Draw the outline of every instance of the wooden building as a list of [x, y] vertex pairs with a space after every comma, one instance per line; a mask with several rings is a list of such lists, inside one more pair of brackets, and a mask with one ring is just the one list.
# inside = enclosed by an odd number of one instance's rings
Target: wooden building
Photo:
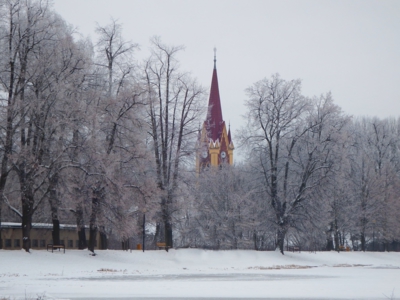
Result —
[[[22, 247], [22, 232], [21, 223], [5, 222], [1, 222], [2, 229], [3, 249], [8, 250], [20, 250]], [[46, 249], [48, 244], [52, 244], [52, 224], [42, 223], [33, 223], [30, 236], [31, 240], [31, 249]], [[66, 249], [78, 249], [79, 244], [76, 225], [72, 225], [60, 224], [60, 243], [64, 245]], [[96, 241], [96, 248], [101, 250], [100, 236], [99, 238], [99, 232]], [[89, 229], [86, 229], [86, 236], [89, 237]]]

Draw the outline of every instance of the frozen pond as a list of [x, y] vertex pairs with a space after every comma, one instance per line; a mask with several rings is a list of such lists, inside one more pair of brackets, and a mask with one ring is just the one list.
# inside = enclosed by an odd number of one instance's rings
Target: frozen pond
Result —
[[169, 300], [254, 299], [304, 300], [309, 299], [337, 300], [352, 299], [375, 300], [400, 299], [400, 253], [337, 253], [331, 252], [309, 253], [286, 253], [284, 256], [277, 252], [266, 252], [241, 250], [235, 251], [211, 251], [195, 249], [165, 251], [127, 252], [109, 250], [99, 251], [97, 257], [90, 256], [87, 251], [70, 250], [65, 253], [53, 253], [45, 251], [34, 251], [30, 254], [20, 251], [8, 251], [0, 250], [0, 299], [21, 300], [30, 299], [61, 300], [141, 299], [145, 300], [160, 299]]

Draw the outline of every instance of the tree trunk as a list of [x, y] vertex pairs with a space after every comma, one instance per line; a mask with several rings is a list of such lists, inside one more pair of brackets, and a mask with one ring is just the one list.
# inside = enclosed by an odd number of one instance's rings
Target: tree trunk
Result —
[[287, 231], [287, 229], [286, 224], [283, 224], [279, 226], [277, 234], [277, 247], [279, 247], [279, 249], [282, 255], [284, 255], [284, 242]]
[[259, 250], [257, 246], [257, 235], [255, 231], [253, 233], [254, 249], [254, 250], [258, 251]]
[[326, 251], [330, 251], [334, 249], [334, 243], [332, 237], [333, 226], [332, 223], [330, 223], [329, 228], [325, 233], [326, 235]]
[[163, 216], [164, 230], [164, 238], [166, 245], [166, 251], [168, 251], [168, 248], [172, 248], [173, 246], [172, 233], [172, 225], [170, 221], [171, 216], [170, 215], [169, 203], [169, 199], [167, 199], [163, 198], [161, 203], [162, 207]]
[[104, 250], [108, 248], [107, 236], [104, 231], [105, 230], [101, 230], [100, 233], [100, 249]]
[[25, 200], [27, 201], [23, 201], [23, 207], [22, 212], [23, 210], [22, 223], [22, 231], [23, 249], [28, 253], [31, 246], [30, 233], [32, 225], [32, 205], [29, 200]]
[[330, 232], [329, 232], [327, 237], [327, 241], [326, 250], [329, 251], [333, 250], [334, 249], [334, 245], [333, 240], [330, 234]]
[[34, 212], [34, 198], [31, 187], [28, 183], [25, 172], [21, 172], [19, 175], [22, 192], [21, 194], [22, 210], [22, 233], [23, 249], [28, 252], [31, 246], [30, 233], [32, 225], [32, 216]]
[[86, 234], [85, 229], [83, 214], [83, 210], [81, 205], [79, 204], [77, 207], [75, 215], [76, 215], [76, 219], [78, 232], [78, 248], [81, 250], [87, 248]]
[[0, 249], [3, 249], [2, 236], [2, 202], [0, 199]]
[[57, 194], [55, 189], [58, 181], [57, 175], [56, 175], [50, 178], [50, 193], [49, 202], [51, 210], [52, 220], [53, 226], [52, 230], [52, 234], [53, 244], [56, 245], [60, 245], [60, 223], [58, 215], [58, 203]]
[[89, 222], [89, 241], [88, 250], [94, 253], [94, 249], [96, 244], [97, 226], [96, 222], [97, 218], [97, 214], [99, 209], [99, 199], [97, 195], [93, 195], [92, 200], [92, 210]]
[[59, 218], [52, 220], [53, 225], [52, 234], [53, 244], [56, 245], [60, 245], [60, 223], [58, 219]]
[[22, 213], [22, 231], [23, 249], [28, 252], [31, 246], [30, 233], [32, 225], [32, 218], [34, 211], [34, 197], [31, 183], [30, 182], [31, 178], [27, 175], [24, 169], [25, 167], [25, 162], [20, 165], [20, 171], [18, 175], [22, 192], [21, 191]]
[[91, 223], [90, 224], [89, 235], [89, 239], [88, 250], [94, 253], [94, 249], [96, 245], [96, 244], [97, 226], [95, 224]]
[[159, 228], [161, 227], [159, 222], [157, 222], [156, 225], [156, 230], [154, 236], [154, 246], [156, 245], [157, 241], [159, 241], [158, 237], [159, 239], [161, 229]]
[[363, 233], [362, 231], [360, 235], [361, 245], [361, 249], [364, 253], [366, 250], [366, 240], [364, 230]]
[[129, 238], [125, 239], [125, 237], [122, 241], [122, 250], [127, 251], [129, 250], [130, 246]]
[[165, 221], [164, 226], [165, 224], [165, 239], [166, 245], [167, 247], [165, 248], [168, 253], [168, 248], [172, 248], [173, 247], [172, 232], [172, 225], [169, 221]]
[[340, 250], [340, 241], [338, 228], [337, 224], [337, 220], [335, 218], [334, 225], [334, 239], [335, 245], [335, 249], [338, 253]]

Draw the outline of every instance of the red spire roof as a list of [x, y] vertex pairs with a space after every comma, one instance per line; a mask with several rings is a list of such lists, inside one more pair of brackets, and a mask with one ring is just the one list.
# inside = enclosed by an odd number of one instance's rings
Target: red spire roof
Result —
[[214, 67], [211, 85], [209, 102], [208, 107], [209, 111], [208, 112], [206, 123], [209, 137], [214, 141], [220, 138], [223, 128], [223, 121], [221, 105], [219, 91], [217, 74], [216, 65], [216, 59], [214, 55]]

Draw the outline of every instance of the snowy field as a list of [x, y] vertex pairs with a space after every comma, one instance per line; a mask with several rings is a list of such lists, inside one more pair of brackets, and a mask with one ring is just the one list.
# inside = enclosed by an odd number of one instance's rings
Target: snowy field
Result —
[[109, 250], [97, 251], [98, 256], [90, 256], [88, 251], [70, 250], [52, 253], [44, 250], [32, 250], [31, 255], [22, 251], [0, 250], [0, 299], [148, 299], [295, 299], [400, 299], [400, 253], [321, 252], [315, 253], [287, 253], [283, 256], [278, 252], [234, 251], [211, 251], [192, 249], [182, 249], [166, 251], [136, 251], [128, 252]]

